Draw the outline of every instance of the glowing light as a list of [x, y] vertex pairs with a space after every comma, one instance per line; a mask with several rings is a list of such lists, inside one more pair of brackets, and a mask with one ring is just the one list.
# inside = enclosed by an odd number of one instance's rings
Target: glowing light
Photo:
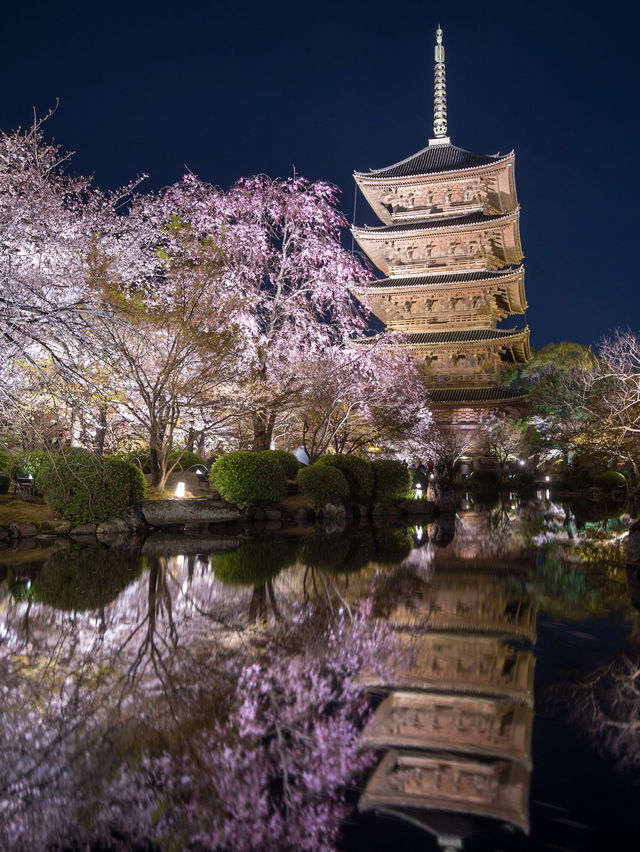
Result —
[[519, 464], [522, 466], [524, 466], [525, 465], [525, 461], [523, 460], [519, 460]]
[[429, 476], [430, 481], [435, 479], [435, 475], [436, 474], [432, 473]]
[[183, 498], [185, 495], [185, 484], [183, 480], [177, 483], [175, 491], [175, 498]]
[[421, 499], [423, 495], [422, 488], [422, 487], [419, 483], [415, 488], [415, 498], [417, 499]]
[[547, 501], [548, 500], [550, 499], [550, 490], [547, 489], [545, 493]]
[[369, 446], [368, 449], [369, 452], [376, 453], [381, 452], [381, 448], [377, 446]]
[[416, 526], [415, 530], [416, 536], [417, 541], [421, 541], [423, 536], [423, 528], [420, 526]]
[[548, 476], [545, 476], [545, 480], [546, 482], [550, 482], [550, 476], [546, 475]]

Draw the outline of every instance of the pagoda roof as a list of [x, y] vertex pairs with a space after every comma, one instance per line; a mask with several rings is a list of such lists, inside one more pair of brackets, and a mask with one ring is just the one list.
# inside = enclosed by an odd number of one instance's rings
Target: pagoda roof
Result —
[[528, 328], [519, 329], [472, 328], [474, 329], [409, 333], [404, 335], [406, 345], [425, 345], [492, 341], [519, 337], [528, 332]]
[[353, 227], [354, 233], [365, 235], [373, 235], [400, 234], [408, 232], [469, 226], [483, 224], [490, 226], [510, 219], [519, 214], [519, 208], [514, 211], [497, 215], [485, 215], [482, 211], [456, 217], [427, 219], [417, 222], [405, 222], [393, 225], [375, 226], [366, 226], [362, 228]]
[[453, 172], [461, 171], [499, 163], [509, 158], [513, 153], [506, 154], [484, 155], [471, 152], [451, 144], [430, 145], [418, 152], [390, 166], [367, 172], [355, 172], [356, 177], [390, 178], [418, 176], [436, 173]]
[[354, 292], [364, 292], [374, 289], [411, 288], [444, 285], [454, 285], [470, 283], [499, 281], [520, 274], [523, 270], [523, 266], [518, 266], [497, 271], [485, 270], [458, 272], [453, 271], [448, 274], [419, 275], [378, 279], [374, 279], [364, 284], [350, 288]]
[[523, 402], [527, 399], [522, 393], [509, 388], [492, 386], [493, 387], [451, 387], [430, 389], [429, 394], [432, 405], [471, 403], [504, 402], [502, 401], [513, 402], [519, 401]]

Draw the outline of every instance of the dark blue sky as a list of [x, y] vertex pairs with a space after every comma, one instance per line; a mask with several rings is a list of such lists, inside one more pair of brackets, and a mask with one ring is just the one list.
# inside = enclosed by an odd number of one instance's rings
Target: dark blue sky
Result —
[[[30, 123], [32, 105], [42, 114], [60, 98], [60, 107], [47, 130], [63, 147], [76, 151], [72, 167], [80, 173], [93, 173], [100, 187], [115, 187], [144, 171], [153, 189], [179, 179], [186, 168], [224, 188], [239, 177], [260, 172], [283, 177], [295, 170], [311, 179], [327, 179], [342, 188], [343, 209], [351, 220], [353, 208], [353, 170], [384, 167], [422, 148], [431, 134], [434, 30], [439, 21], [444, 29], [447, 67], [449, 131], [453, 144], [485, 154], [515, 150], [532, 344], [568, 339], [589, 344], [619, 324], [640, 329], [635, 205], [638, 192], [637, 28], [632, 22], [633, 5], [614, 0], [603, 6], [582, 2], [438, 2], [397, 0], [342, 3], [244, 2], [67, 2], [39, 2], [5, 5], [0, 43], [0, 127], [5, 130]], [[357, 221], [365, 222], [365, 203], [359, 198]]]

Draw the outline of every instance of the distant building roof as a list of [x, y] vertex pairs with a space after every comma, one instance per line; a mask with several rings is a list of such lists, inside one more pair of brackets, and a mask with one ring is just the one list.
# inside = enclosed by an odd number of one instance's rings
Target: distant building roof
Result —
[[526, 333], [529, 329], [516, 329], [474, 328], [475, 329], [440, 331], [420, 332], [405, 334], [407, 345], [427, 345], [443, 343], [472, 342], [494, 340], [519, 336]]
[[501, 280], [512, 276], [522, 271], [522, 267], [513, 267], [498, 271], [482, 270], [466, 272], [457, 272], [453, 271], [445, 275], [441, 274], [409, 276], [402, 276], [380, 279], [375, 279], [351, 288], [354, 291], [360, 292], [369, 289], [380, 289], [398, 287], [425, 287], [441, 285], [452, 285], [485, 281]]
[[519, 209], [514, 211], [496, 215], [486, 215], [482, 212], [476, 212], [464, 215], [445, 218], [438, 218], [428, 219], [416, 222], [404, 222], [392, 225], [355, 227], [353, 229], [354, 233], [362, 236], [373, 235], [399, 233], [410, 231], [419, 231], [433, 229], [443, 229], [451, 227], [459, 227], [484, 223], [490, 226], [500, 222], [514, 218], [519, 214]]
[[436, 405], [443, 404], [477, 403], [505, 401], [524, 401], [525, 397], [522, 393], [505, 387], [475, 387], [471, 388], [450, 387], [444, 388], [431, 389], [429, 393], [432, 404]]
[[467, 151], [451, 144], [429, 145], [417, 153], [391, 166], [367, 172], [356, 172], [356, 176], [381, 178], [400, 177], [406, 177], [476, 168], [490, 164], [498, 163], [508, 158], [511, 154], [482, 155]]

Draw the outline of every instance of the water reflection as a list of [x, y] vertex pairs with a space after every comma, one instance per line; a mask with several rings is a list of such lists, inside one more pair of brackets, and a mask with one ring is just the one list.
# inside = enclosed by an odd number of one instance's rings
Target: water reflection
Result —
[[[3, 683], [0, 790], [0, 842], [11, 849], [45, 848], [46, 843], [101, 844], [106, 850], [169, 838], [176, 848], [229, 849], [336, 848], [341, 820], [358, 798], [362, 816], [352, 816], [345, 848], [388, 848], [353, 838], [388, 812], [428, 831], [443, 847], [460, 848], [506, 823], [525, 833], [529, 830], [534, 659], [537, 611], [555, 619], [608, 616], [639, 630], [628, 617], [627, 574], [610, 548], [610, 536], [567, 504], [553, 503], [542, 492], [532, 506], [508, 495], [485, 506], [466, 498], [458, 510], [427, 525], [366, 527], [343, 532], [314, 528], [255, 534], [239, 529], [187, 538], [155, 535], [117, 550], [87, 545], [53, 553], [42, 561], [15, 560], [0, 587], [0, 677]], [[365, 680], [376, 688], [380, 704], [358, 743], [366, 708], [360, 690]], [[362, 744], [382, 757], [376, 771], [369, 771], [371, 754]], [[386, 665], [400, 649], [400, 664]]]

